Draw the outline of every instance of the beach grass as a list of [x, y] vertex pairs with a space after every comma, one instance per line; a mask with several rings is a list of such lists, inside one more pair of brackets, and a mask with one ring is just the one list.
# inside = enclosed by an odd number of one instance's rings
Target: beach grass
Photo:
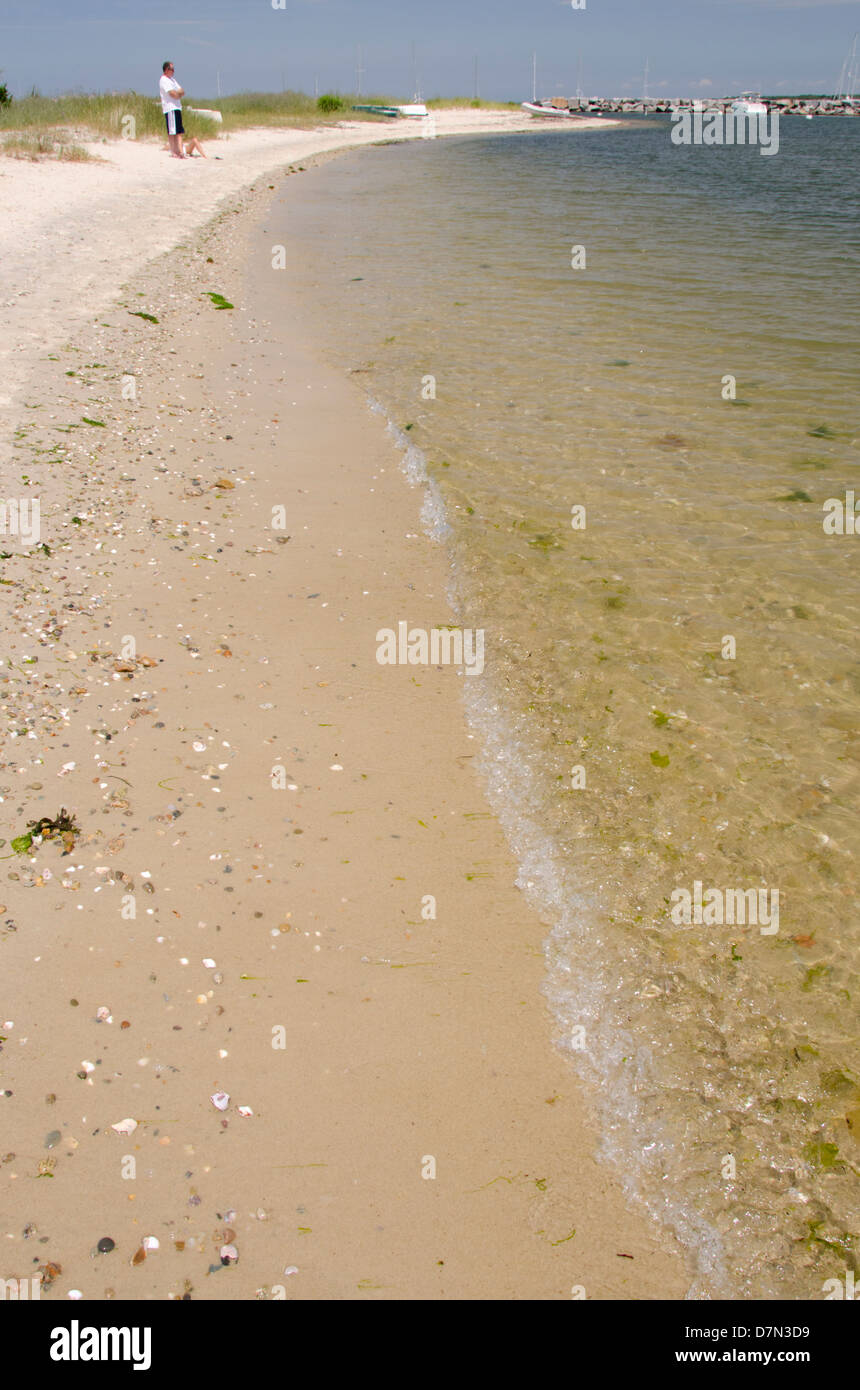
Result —
[[91, 162], [98, 158], [81, 145], [70, 142], [67, 131], [41, 130], [35, 134], [13, 134], [0, 139], [0, 153], [10, 157], [38, 162], [47, 159], [55, 159], [66, 162]]
[[[76, 139], [164, 137], [165, 129], [159, 98], [134, 92], [103, 94], [68, 94], [57, 97], [45, 97], [34, 91], [31, 95], [14, 101], [0, 110], [0, 134], [63, 128], [72, 131]], [[341, 108], [332, 110], [321, 109], [316, 98], [297, 91], [286, 91], [279, 93], [248, 92], [226, 97], [187, 95], [183, 100], [184, 125], [189, 136], [214, 138], [221, 133], [257, 127], [319, 127], [345, 119], [378, 121], [385, 119], [366, 112], [352, 111], [353, 103], [389, 105], [390, 98], [371, 96], [355, 97], [349, 94], [338, 94]], [[188, 109], [196, 106], [221, 111], [223, 121], [219, 124]]]
[[477, 98], [458, 97], [460, 98], [434, 97], [425, 102], [428, 109], [478, 109], [488, 111], [500, 110], [498, 111], [519, 110], [521, 105], [516, 101], [502, 102], [492, 102]]

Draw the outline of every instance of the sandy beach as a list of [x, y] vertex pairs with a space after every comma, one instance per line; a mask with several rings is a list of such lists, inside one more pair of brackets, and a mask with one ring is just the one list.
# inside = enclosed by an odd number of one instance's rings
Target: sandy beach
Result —
[[[391, 130], [347, 125], [338, 131], [248, 132], [208, 147], [224, 159], [173, 163], [152, 143], [92, 147], [107, 163], [61, 166], [0, 159], [4, 424], [9, 445], [3, 496], [41, 501], [39, 548], [6, 536], [4, 697], [2, 946], [3, 1278], [41, 1278], [41, 1297], [97, 1299], [682, 1299], [689, 1281], [677, 1246], [625, 1198], [616, 1172], [600, 1161], [588, 1094], [552, 1044], [552, 1023], [542, 998], [544, 925], [523, 903], [511, 854], [483, 796], [454, 667], [380, 666], [375, 634], [403, 620], [426, 629], [450, 623], [445, 553], [420, 530], [421, 489], [408, 485], [398, 449], [356, 384], [327, 366], [287, 287], [273, 297], [268, 208], [300, 196], [315, 156], [391, 136]], [[439, 112], [439, 136], [535, 128], [517, 113]], [[63, 807], [74, 827], [16, 854], [10, 841]]]

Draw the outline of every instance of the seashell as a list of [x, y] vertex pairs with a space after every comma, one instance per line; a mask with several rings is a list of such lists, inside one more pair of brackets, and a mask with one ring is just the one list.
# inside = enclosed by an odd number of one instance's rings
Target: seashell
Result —
[[222, 1111], [226, 1110], [229, 1104], [230, 1098], [228, 1094], [222, 1091], [216, 1091], [210, 1098], [212, 1103], [218, 1110]]
[[126, 1135], [131, 1135], [138, 1126], [138, 1122], [130, 1117], [110, 1126], [117, 1134]]
[[238, 1263], [238, 1252], [234, 1244], [225, 1244], [220, 1249], [220, 1257], [222, 1265], [228, 1265]]

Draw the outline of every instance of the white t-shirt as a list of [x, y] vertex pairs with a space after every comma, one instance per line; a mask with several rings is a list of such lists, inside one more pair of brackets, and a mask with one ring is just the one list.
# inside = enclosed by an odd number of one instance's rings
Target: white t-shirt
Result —
[[164, 73], [159, 82], [159, 89], [163, 113], [173, 110], [181, 110], [181, 100], [172, 96], [172, 91], [180, 89], [180, 84], [173, 78]]

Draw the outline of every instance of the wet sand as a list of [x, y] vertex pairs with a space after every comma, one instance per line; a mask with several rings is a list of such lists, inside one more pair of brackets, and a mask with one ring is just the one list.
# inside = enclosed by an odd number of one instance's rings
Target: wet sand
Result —
[[[381, 627], [451, 623], [444, 552], [420, 534], [420, 493], [404, 480], [398, 451], [354, 384], [321, 363], [287, 294], [273, 318], [266, 186], [240, 196], [178, 250], [138, 271], [121, 297], [29, 374], [18, 419], [13, 487], [41, 498], [41, 550], [5, 561], [9, 739], [0, 776], [5, 846], [32, 821], [67, 808], [81, 830], [68, 854], [52, 839], [3, 863], [4, 1030], [3, 1278], [43, 1274], [42, 1297], [97, 1299], [408, 1298], [683, 1298], [688, 1279], [672, 1241], [626, 1204], [615, 1175], [594, 1158], [597, 1141], [583, 1087], [551, 1046], [551, 1022], [542, 1000], [544, 928], [512, 886], [516, 869], [475, 774], [456, 670], [379, 666], [374, 635]], [[272, 176], [276, 197], [301, 197], [301, 178]], [[235, 1245], [239, 1263], [221, 1264], [222, 1246]], [[223, 294], [235, 308], [219, 312], [209, 294]], [[126, 1137], [111, 1128], [128, 1118], [137, 1125]]]

